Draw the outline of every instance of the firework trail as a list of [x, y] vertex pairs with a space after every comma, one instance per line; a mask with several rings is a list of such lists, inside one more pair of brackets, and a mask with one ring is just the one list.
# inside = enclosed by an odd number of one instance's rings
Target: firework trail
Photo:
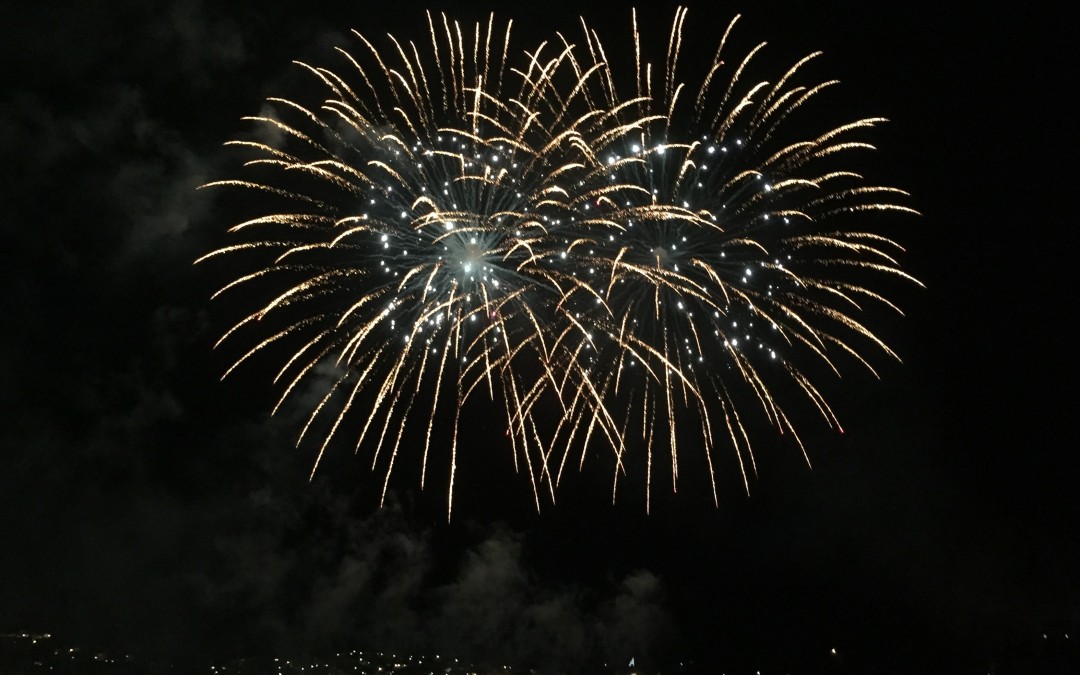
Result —
[[[776, 380], [790, 381], [832, 425], [836, 417], [796, 360], [810, 357], [834, 370], [833, 353], [847, 353], [868, 367], [866, 346], [893, 353], [854, 317], [864, 302], [892, 303], [851, 277], [852, 270], [909, 279], [894, 258], [895, 243], [877, 235], [841, 228], [839, 216], [871, 210], [911, 211], [894, 202], [903, 192], [865, 184], [857, 174], [835, 168], [835, 156], [870, 147], [852, 136], [880, 120], [858, 120], [813, 137], [792, 139], [782, 120], [830, 84], [791, 86], [806, 57], [771, 85], [742, 83], [757, 48], [732, 68], [721, 59], [726, 32], [706, 78], [694, 94], [677, 76], [685, 9], [677, 11], [661, 76], [644, 62], [635, 19], [633, 86], [624, 98], [597, 34], [585, 24], [580, 45], [561, 35], [518, 58], [511, 44], [511, 23], [461, 26], [444, 15], [428, 14], [429, 40], [423, 46], [391, 37], [381, 50], [358, 32], [355, 54], [339, 49], [343, 66], [336, 71], [300, 64], [324, 85], [327, 97], [316, 109], [282, 98], [269, 99], [274, 113], [255, 118], [264, 140], [231, 141], [253, 157], [245, 164], [253, 177], [210, 184], [256, 191], [267, 211], [230, 229], [243, 240], [207, 254], [252, 270], [223, 287], [259, 303], [218, 342], [244, 337], [254, 343], [225, 374], [272, 345], [283, 345], [284, 362], [274, 378], [284, 388], [277, 407], [304, 381], [330, 372], [331, 380], [300, 433], [298, 444], [317, 428], [315, 470], [331, 441], [346, 431], [367, 448], [386, 490], [410, 423], [423, 424], [421, 487], [433, 447], [449, 446], [448, 518], [452, 510], [462, 407], [479, 392], [504, 411], [515, 466], [527, 473], [538, 509], [543, 493], [551, 498], [570, 459], [581, 466], [591, 445], [609, 446], [614, 460], [613, 499], [628, 455], [643, 443], [648, 506], [655, 448], [669, 449], [673, 487], [679, 479], [678, 429], [688, 423], [699, 429], [715, 500], [714, 446], [718, 436], [732, 441], [746, 482], [754, 462], [742, 417], [748, 400], [779, 430], [797, 436], [783, 403], [772, 395]], [[449, 443], [432, 436], [440, 412], [453, 417]]]

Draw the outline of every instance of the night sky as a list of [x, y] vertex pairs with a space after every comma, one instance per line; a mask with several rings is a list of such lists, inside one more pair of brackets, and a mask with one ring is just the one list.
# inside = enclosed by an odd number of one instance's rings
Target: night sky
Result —
[[[727, 2], [691, 7], [688, 33], [710, 49], [733, 13], [742, 12], [738, 45], [769, 41], [767, 63], [786, 65], [815, 49], [826, 52], [812, 73], [843, 85], [813, 109], [830, 122], [880, 114], [892, 120], [869, 135], [879, 150], [865, 166], [875, 179], [907, 189], [922, 217], [888, 220], [889, 231], [908, 248], [902, 264], [928, 288], [898, 287], [892, 296], [908, 315], [876, 324], [905, 363], [879, 361], [881, 381], [852, 368], [826, 389], [847, 433], [833, 434], [810, 415], [801, 426], [814, 465], [811, 471], [791, 444], [757, 437], [760, 474], [747, 497], [729, 462], [715, 508], [705, 479], [685, 478], [678, 495], [655, 489], [651, 516], [633, 488], [612, 507], [607, 465], [569, 476], [556, 504], [536, 512], [526, 477], [514, 473], [497, 409], [490, 425], [477, 422], [464, 452], [453, 522], [445, 523], [445, 485], [396, 476], [386, 507], [377, 508], [381, 477], [344, 449], [309, 483], [313, 447], [294, 448], [304, 403], [269, 419], [276, 391], [259, 367], [219, 382], [230, 361], [211, 346], [237, 316], [208, 297], [229, 275], [191, 262], [226, 241], [230, 195], [195, 191], [204, 182], [238, 175], [238, 159], [220, 144], [246, 131], [266, 96], [292, 96], [303, 79], [292, 59], [327, 64], [349, 28], [423, 38], [425, 6], [411, 2], [180, 2], [49, 3], [7, 10], [0, 33], [0, 262], [0, 633], [24, 628], [182, 664], [254, 654], [304, 654], [341, 647], [454, 652], [466, 657], [567, 669], [635, 655], [655, 664], [682, 659], [770, 669], [829, 663], [834, 647], [850, 672], [984, 672], [1035, 658], [1042, 636], [1080, 638], [1080, 558], [1074, 394], [1075, 182], [1075, 54], [1063, 10], [1041, 10], [1031, 2], [997, 14], [984, 3], [943, 11], [930, 2]], [[575, 31], [578, 12], [628, 55], [629, 7], [583, 10], [581, 3], [456, 3], [432, 5], [470, 23], [490, 11], [515, 19], [521, 49], [556, 29]], [[674, 6], [656, 4], [643, 13], [654, 41], [665, 41]]]

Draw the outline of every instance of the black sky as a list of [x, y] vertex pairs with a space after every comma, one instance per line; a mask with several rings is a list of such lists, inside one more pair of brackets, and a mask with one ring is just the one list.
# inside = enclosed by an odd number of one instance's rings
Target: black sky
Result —
[[[1080, 637], [1080, 558], [1074, 394], [1075, 106], [1076, 63], [1063, 11], [1028, 3], [999, 14], [983, 3], [941, 10], [936, 3], [778, 2], [692, 5], [690, 33], [706, 44], [740, 11], [742, 45], [766, 39], [778, 65], [823, 49], [815, 74], [842, 79], [842, 93], [819, 110], [890, 117], [873, 135], [875, 177], [909, 190], [923, 216], [892, 232], [908, 246], [904, 265], [928, 287], [898, 293], [908, 316], [882, 330], [905, 364], [883, 365], [881, 382], [855, 373], [829, 392], [847, 433], [808, 432], [813, 472], [790, 447], [758, 442], [765, 466], [748, 499], [731, 480], [715, 510], [703, 484], [656, 500], [651, 517], [631, 495], [612, 508], [605, 474], [572, 476], [558, 506], [534, 513], [526, 480], [511, 473], [508, 455], [476, 443], [490, 469], [463, 476], [453, 524], [445, 525], [441, 486], [422, 494], [402, 482], [387, 508], [377, 510], [378, 486], [361, 464], [340, 455], [309, 485], [310, 453], [292, 449], [299, 412], [267, 420], [274, 392], [257, 372], [219, 383], [226, 361], [210, 347], [233, 316], [207, 300], [219, 281], [190, 263], [223, 240], [229, 204], [194, 190], [205, 181], [236, 174], [236, 161], [219, 144], [248, 128], [240, 119], [297, 84], [293, 58], [319, 62], [352, 26], [371, 34], [423, 32], [422, 4], [176, 2], [59, 3], [7, 10], [0, 41], [0, 153], [4, 203], [0, 223], [0, 579], [0, 631], [27, 627], [152, 656], [209, 658], [272, 651], [295, 653], [352, 644], [421, 651], [438, 649], [564, 667], [632, 653], [720, 660], [735, 665], [819, 663], [834, 646], [861, 672], [951, 672], [1026, 659], [1043, 633]], [[552, 28], [574, 31], [579, 11], [613, 44], [626, 39], [629, 12], [561, 3], [456, 3], [434, 6], [470, 21], [495, 11], [518, 20], [521, 47]], [[656, 40], [664, 40], [673, 5], [643, 12]]]

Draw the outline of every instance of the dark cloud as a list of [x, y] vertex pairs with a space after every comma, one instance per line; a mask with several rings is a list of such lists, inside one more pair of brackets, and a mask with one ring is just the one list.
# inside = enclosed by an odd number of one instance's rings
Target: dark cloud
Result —
[[[446, 653], [493, 664], [509, 663], [574, 671], [589, 663], [654, 654], [670, 645], [673, 629], [660, 580], [640, 569], [611, 586], [583, 588], [574, 581], [543, 577], [527, 562], [525, 536], [501, 527], [473, 527], [473, 543], [447, 557], [439, 553], [432, 530], [413, 524], [397, 503], [367, 517], [357, 518], [341, 498], [304, 496], [300, 510], [277, 516], [214, 541], [224, 574], [203, 576], [196, 585], [209, 613], [241, 613], [266, 645], [287, 645], [299, 652], [361, 642], [369, 647], [418, 653]], [[250, 495], [258, 509], [279, 510], [264, 489]], [[298, 533], [301, 522], [327, 518], [315, 533]]]

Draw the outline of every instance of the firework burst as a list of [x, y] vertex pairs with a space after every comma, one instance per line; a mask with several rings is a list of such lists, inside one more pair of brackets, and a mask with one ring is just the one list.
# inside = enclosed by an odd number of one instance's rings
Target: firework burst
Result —
[[[797, 85], [802, 69], [819, 54], [803, 57], [770, 84], [745, 77], [764, 43], [729, 64], [723, 55], [738, 16], [727, 26], [700, 86], [681, 81], [678, 68], [687, 9], [677, 10], [661, 74], [645, 63], [635, 14], [633, 25], [634, 67], [630, 100], [619, 95], [619, 74], [608, 63], [598, 34], [584, 24], [581, 70], [602, 66], [599, 99], [638, 123], [635, 129], [594, 150], [607, 168], [610, 187], [594, 191], [580, 184], [586, 200], [603, 205], [604, 217], [590, 222], [595, 231], [573, 261], [590, 287], [572, 289], [562, 303], [584, 308], [595, 301], [603, 311], [582, 312], [582, 332], [594, 349], [588, 361], [606, 364], [592, 384], [621, 410], [641, 411], [626, 426], [646, 447], [646, 504], [654, 470], [653, 447], [661, 447], [670, 460], [671, 487], [678, 488], [680, 427], [688, 425], [698, 430], [717, 502], [713, 449], [716, 438], [726, 439], [735, 448], [746, 489], [756, 467], [742, 411], [759, 410], [780, 433], [790, 434], [810, 462], [783, 401], [772, 392], [789, 384], [836, 429], [839, 422], [802, 364], [816, 362], [839, 375], [836, 354], [849, 356], [873, 372], [867, 350], [897, 357], [858, 317], [868, 302], [899, 310], [869, 284], [887, 276], [918, 283], [898, 266], [899, 244], [875, 233], [848, 229], [846, 218], [870, 212], [916, 213], [899, 202], [908, 195], [900, 189], [872, 184], [837, 163], [851, 154], [874, 149], [858, 136], [884, 119], [857, 119], [812, 136], [800, 136], [800, 128], [784, 120], [837, 81]], [[621, 474], [616, 465], [613, 496]], [[595, 414], [584, 410], [574, 421]]]
[[[608, 63], [597, 34], [586, 25], [580, 45], [562, 36], [518, 57], [508, 24], [461, 25], [429, 13], [429, 39], [423, 46], [390, 38], [382, 50], [359, 33], [354, 53], [339, 49], [343, 65], [337, 71], [300, 64], [325, 87], [326, 97], [316, 108], [282, 98], [269, 99], [274, 113], [252, 118], [263, 130], [262, 139], [231, 142], [253, 156], [246, 164], [254, 177], [210, 184], [257, 191], [269, 210], [231, 228], [241, 241], [209, 253], [199, 261], [224, 256], [250, 270], [222, 289], [255, 299], [258, 305], [221, 338], [247, 337], [253, 344], [225, 374], [272, 345], [282, 345], [281, 402], [317, 372], [332, 378], [299, 434], [298, 444], [319, 428], [314, 472], [331, 442], [348, 429], [357, 449], [370, 446], [372, 469], [381, 471], [384, 497], [410, 421], [424, 424], [419, 481], [423, 487], [432, 447], [450, 449], [448, 517], [452, 508], [462, 407], [479, 393], [504, 412], [514, 464], [528, 474], [536, 506], [554, 492], [567, 464], [583, 464], [589, 445], [608, 446], [614, 459], [613, 497], [634, 447], [644, 447], [646, 485], [651, 489], [656, 448], [669, 455], [673, 487], [679, 476], [678, 430], [687, 424], [699, 430], [715, 501], [714, 447], [719, 437], [732, 442], [746, 482], [754, 464], [742, 409], [758, 408], [779, 431], [798, 436], [773, 383], [791, 381], [831, 425], [839, 424], [798, 360], [807, 357], [835, 369], [833, 353], [847, 353], [869, 368], [866, 346], [893, 354], [856, 316], [866, 300], [893, 305], [850, 272], [908, 277], [896, 263], [896, 244], [878, 235], [841, 228], [839, 215], [873, 210], [907, 211], [897, 189], [868, 185], [857, 174], [835, 168], [835, 157], [870, 147], [853, 136], [880, 120], [857, 120], [813, 137], [793, 137], [783, 119], [833, 82], [807, 87], [790, 84], [811, 56], [796, 63], [773, 84], [743, 82], [756, 49], [732, 67], [721, 58], [726, 32], [703, 83], [693, 91], [677, 75], [686, 10], [677, 11], [661, 77], [642, 59], [636, 20], [633, 37], [635, 67], [630, 96], [619, 94], [620, 73]], [[432, 438], [440, 411], [453, 418], [451, 439]]]

